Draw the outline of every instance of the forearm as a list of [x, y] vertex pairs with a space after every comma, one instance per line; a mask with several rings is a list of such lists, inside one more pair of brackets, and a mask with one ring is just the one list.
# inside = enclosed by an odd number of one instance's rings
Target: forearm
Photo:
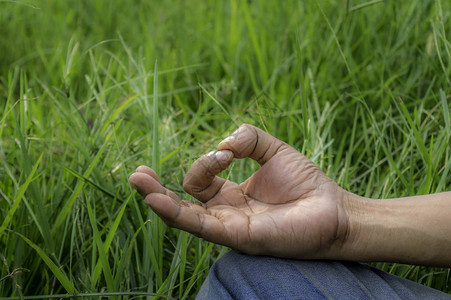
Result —
[[359, 197], [350, 197], [349, 202], [349, 236], [343, 247], [343, 258], [360, 261], [381, 261], [447, 267], [451, 267], [451, 192], [446, 192], [437, 194], [391, 199], [370, 199]]

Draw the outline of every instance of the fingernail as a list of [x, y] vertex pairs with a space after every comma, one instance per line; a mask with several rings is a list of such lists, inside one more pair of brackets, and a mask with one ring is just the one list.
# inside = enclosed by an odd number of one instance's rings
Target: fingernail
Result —
[[217, 151], [216, 154], [216, 158], [219, 160], [227, 161], [231, 159], [233, 155], [233, 152], [229, 151], [225, 150], [227, 151]]
[[233, 132], [232, 135], [238, 134], [239, 133], [244, 130], [244, 126], [242, 124], [238, 129]]
[[211, 151], [205, 155], [208, 157], [213, 157], [211, 156], [215, 155], [216, 150], [212, 150], [214, 151]]
[[234, 141], [236, 137], [233, 135], [231, 135], [229, 136], [220, 142], [219, 144], [222, 144], [233, 141], [233, 139]]

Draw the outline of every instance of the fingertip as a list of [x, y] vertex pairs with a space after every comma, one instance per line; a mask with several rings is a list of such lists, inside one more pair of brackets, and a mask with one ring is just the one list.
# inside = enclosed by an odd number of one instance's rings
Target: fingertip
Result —
[[129, 184], [131, 185], [133, 189], [137, 190], [136, 179], [136, 175], [137, 177], [136, 173], [134, 173], [130, 175], [128, 179]]
[[163, 187], [159, 181], [158, 181], [153, 177], [146, 173], [140, 172], [136, 172], [129, 176], [129, 182], [134, 189], [135, 189], [144, 197], [151, 193], [155, 193], [168, 194], [167, 189]]
[[233, 156], [233, 152], [229, 150], [217, 150], [215, 156], [216, 154], [216, 157], [219, 161], [228, 162], [232, 160], [234, 155]]
[[218, 150], [229, 150], [233, 151], [234, 157], [238, 159], [248, 157], [254, 159], [261, 165], [263, 165], [277, 153], [290, 147], [280, 140], [279, 140], [270, 134], [250, 124], [242, 124], [231, 136], [227, 138], [218, 145]]
[[144, 165], [141, 165], [137, 167], [135, 171], [138, 172], [144, 172], [142, 171], [146, 168], [150, 168]]
[[231, 135], [227, 137], [218, 144], [218, 149], [220, 150], [224, 149], [224, 147], [227, 143], [232, 142], [236, 139], [236, 137], [232, 135]]
[[225, 149], [224, 147], [227, 143], [234, 142], [237, 138], [237, 136], [241, 134], [245, 131], [247, 127], [251, 126], [251, 125], [244, 123], [243, 124], [239, 126], [240, 127], [218, 144], [218, 149], [220, 150]]
[[228, 137], [222, 141], [218, 145], [218, 150], [229, 150], [233, 152], [235, 158], [243, 158], [248, 156], [253, 150], [258, 140], [258, 134], [254, 126], [247, 124], [242, 124], [239, 128]]
[[140, 166], [136, 168], [136, 172], [140, 173], [144, 173], [149, 175], [159, 182], [161, 185], [161, 182], [158, 175], [154, 170], [147, 166], [143, 165]]

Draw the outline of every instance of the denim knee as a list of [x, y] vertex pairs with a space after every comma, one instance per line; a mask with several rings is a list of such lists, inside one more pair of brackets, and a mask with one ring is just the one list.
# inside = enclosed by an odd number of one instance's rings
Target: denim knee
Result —
[[[290, 260], [271, 257], [247, 255], [231, 251], [220, 258], [211, 268], [208, 276], [198, 296], [198, 299], [303, 299], [327, 299], [298, 269]], [[299, 297], [302, 293], [303, 297]]]
[[198, 299], [350, 299], [450, 299], [450, 295], [421, 285], [417, 283], [392, 275], [366, 265], [353, 262], [310, 260], [294, 260], [262, 256], [256, 256], [241, 254], [231, 251], [219, 259], [212, 267], [209, 274], [198, 295]]

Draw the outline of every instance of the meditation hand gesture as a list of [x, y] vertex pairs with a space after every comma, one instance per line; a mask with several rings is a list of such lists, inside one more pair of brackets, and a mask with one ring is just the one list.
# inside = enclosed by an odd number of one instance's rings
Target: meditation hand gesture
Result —
[[[373, 199], [361, 197], [342, 189], [325, 175], [316, 165], [293, 148], [256, 127], [245, 124], [218, 145], [218, 150], [210, 152], [196, 160], [185, 177], [183, 185], [185, 191], [198, 199], [200, 203], [182, 200], [173, 192], [163, 187], [156, 173], [148, 167], [140, 166], [130, 177], [129, 182], [145, 198], [145, 202], [169, 225], [192, 233], [209, 241], [227, 246], [245, 253], [304, 259], [332, 259], [362, 261], [381, 261], [451, 267], [451, 219], [449, 215], [451, 208], [451, 192], [391, 199]], [[228, 167], [233, 159], [247, 157], [256, 160], [262, 167], [240, 185], [216, 176]]]
[[[347, 238], [348, 230], [348, 218], [345, 203], [350, 194], [342, 189], [325, 175], [316, 165], [289, 145], [253, 126], [245, 124], [218, 145], [218, 150], [210, 152], [196, 160], [185, 177], [183, 184], [185, 191], [198, 199], [200, 203], [181, 200], [176, 194], [162, 186], [156, 173], [148, 167], [140, 166], [130, 177], [129, 182], [145, 198], [145, 202], [163, 219], [166, 224], [189, 232], [212, 242], [224, 245], [249, 254], [261, 254], [294, 258], [329, 258], [331, 252], [336, 252]], [[228, 167], [234, 158], [247, 158], [255, 159], [262, 167], [244, 182], [240, 184], [215, 176]]]

